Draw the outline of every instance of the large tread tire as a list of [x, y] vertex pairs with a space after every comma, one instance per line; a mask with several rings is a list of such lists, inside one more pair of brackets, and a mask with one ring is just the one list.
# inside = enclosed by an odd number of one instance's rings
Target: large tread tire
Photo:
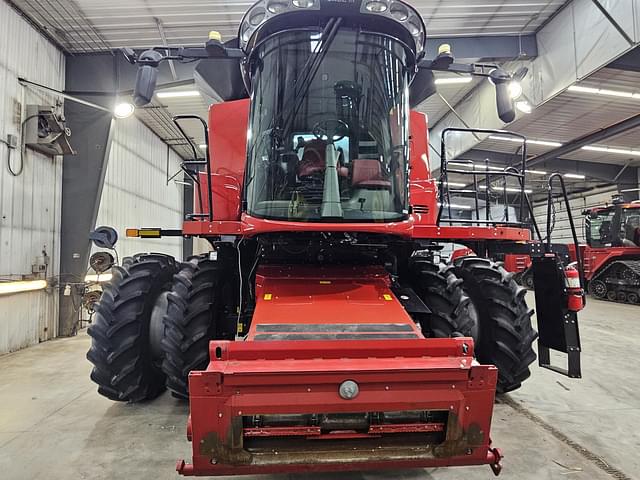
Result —
[[149, 341], [149, 330], [152, 312], [155, 302], [161, 293], [169, 288], [171, 280], [177, 269], [175, 258], [162, 254], [140, 254], [127, 258], [122, 266], [114, 267], [112, 280], [105, 286], [100, 300], [96, 305], [94, 321], [87, 330], [93, 341], [86, 357], [94, 365], [90, 377], [98, 386], [98, 392], [111, 400], [135, 402], [153, 399], [165, 390], [165, 377], [160, 368], [159, 361], [153, 358]]
[[475, 257], [466, 257], [455, 261], [457, 275], [464, 279], [464, 285], [478, 311], [480, 323], [479, 340], [475, 348], [476, 357], [481, 363], [492, 364], [498, 368], [498, 378], [497, 393], [505, 393], [517, 389], [530, 375], [529, 367], [537, 358], [532, 346], [538, 335], [533, 328], [531, 318], [534, 311], [527, 306], [525, 299], [526, 289], [518, 285], [513, 279], [513, 274], [509, 273], [501, 266], [487, 259]]
[[210, 260], [206, 254], [192, 258], [181, 266], [180, 270], [174, 277], [172, 290], [168, 297], [168, 307], [164, 322], [165, 328], [162, 343], [164, 354], [162, 368], [167, 377], [166, 386], [176, 398], [188, 399], [188, 375], [191, 370], [204, 370], [209, 362], [209, 342], [216, 336], [216, 319], [219, 309], [221, 278], [222, 269], [219, 262]]
[[418, 320], [426, 337], [446, 338], [456, 336], [465, 336], [476, 337], [478, 330], [478, 317], [476, 309], [462, 287], [463, 280], [457, 277], [453, 267], [442, 264], [436, 265], [430, 261], [422, 260], [414, 260], [410, 268], [411, 276], [410, 281], [413, 289], [423, 302], [432, 311], [430, 315], [421, 316]]

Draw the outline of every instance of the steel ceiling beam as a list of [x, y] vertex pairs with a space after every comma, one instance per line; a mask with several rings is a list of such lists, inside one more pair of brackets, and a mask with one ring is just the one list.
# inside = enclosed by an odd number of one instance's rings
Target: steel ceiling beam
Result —
[[513, 60], [519, 58], [534, 58], [538, 56], [538, 51], [536, 37], [535, 33], [530, 35], [510, 36], [506, 35], [498, 36], [441, 37], [427, 37], [427, 50], [430, 56], [435, 56], [439, 45], [444, 44], [450, 44], [455, 57], [459, 59], [482, 59], [505, 60]]
[[623, 28], [615, 19], [609, 12], [605, 6], [598, 0], [592, 0], [592, 2], [618, 32], [631, 46], [635, 45], [635, 42]]
[[578, 138], [562, 146], [545, 153], [532, 158], [526, 164], [532, 167], [538, 164], [552, 159], [559, 158], [580, 149], [584, 146], [595, 144], [607, 139], [640, 127], [640, 113], [627, 119]]

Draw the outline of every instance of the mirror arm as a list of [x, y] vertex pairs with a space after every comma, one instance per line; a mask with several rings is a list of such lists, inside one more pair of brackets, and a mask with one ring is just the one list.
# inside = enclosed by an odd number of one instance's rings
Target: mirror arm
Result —
[[154, 47], [150, 51], [156, 52], [162, 56], [152, 58], [148, 55], [145, 55], [148, 51], [138, 55], [134, 53], [132, 49], [122, 49], [122, 52], [129, 63], [141, 65], [148, 65], [156, 67], [163, 61], [172, 60], [179, 61], [205, 59], [241, 59], [245, 57], [244, 52], [238, 48], [225, 47], [222, 43], [209, 40], [205, 47]]
[[417, 68], [423, 70], [427, 70], [448, 72], [466, 74], [470, 74], [475, 76], [490, 77], [490, 71], [499, 68], [496, 64], [472, 64], [456, 63], [444, 64], [435, 60], [431, 60], [425, 59], [418, 63]]

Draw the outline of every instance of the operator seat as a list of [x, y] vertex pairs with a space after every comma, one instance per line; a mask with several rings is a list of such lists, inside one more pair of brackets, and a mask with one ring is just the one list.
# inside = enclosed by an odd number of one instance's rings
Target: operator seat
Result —
[[387, 180], [383, 174], [381, 161], [374, 159], [368, 159], [361, 158], [353, 160], [353, 165], [352, 186], [355, 188], [391, 190], [391, 181]]
[[[297, 168], [297, 174], [299, 178], [309, 177], [318, 174], [324, 174], [326, 162], [326, 154], [327, 142], [319, 139], [316, 139], [305, 142], [302, 158]], [[348, 168], [341, 166], [342, 162], [340, 157], [338, 164], [338, 175], [342, 177], [348, 177]]]

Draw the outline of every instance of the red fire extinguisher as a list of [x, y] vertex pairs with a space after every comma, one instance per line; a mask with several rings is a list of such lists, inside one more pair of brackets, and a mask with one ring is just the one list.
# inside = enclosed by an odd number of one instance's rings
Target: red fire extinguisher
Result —
[[567, 309], [576, 313], [584, 308], [584, 291], [581, 286], [579, 272], [576, 268], [576, 263], [571, 263], [565, 269], [565, 284], [567, 291], [568, 298], [567, 303]]

